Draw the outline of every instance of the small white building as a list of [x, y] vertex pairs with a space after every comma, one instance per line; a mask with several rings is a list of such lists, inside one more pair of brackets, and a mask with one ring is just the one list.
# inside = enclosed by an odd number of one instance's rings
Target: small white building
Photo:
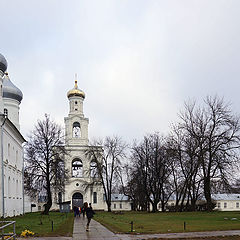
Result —
[[240, 211], [240, 194], [214, 194], [213, 193], [212, 198], [216, 203], [216, 206], [214, 210], [225, 211]]
[[112, 194], [111, 197], [111, 210], [114, 211], [131, 211], [132, 209], [132, 204], [130, 200], [129, 201], [129, 197], [123, 194]]
[[[212, 194], [212, 200], [215, 204], [216, 202], [216, 208], [215, 206], [214, 210], [223, 211], [240, 211], [240, 194], [223, 194], [217, 193], [219, 194]], [[168, 207], [174, 207], [176, 203], [176, 201], [175, 196], [171, 196], [169, 200], [166, 205]], [[204, 197], [197, 201], [197, 204], [202, 203], [205, 201], [206, 201]], [[159, 204], [159, 211], [161, 211], [161, 204]], [[184, 201], [184, 204], [186, 204], [186, 201]]]

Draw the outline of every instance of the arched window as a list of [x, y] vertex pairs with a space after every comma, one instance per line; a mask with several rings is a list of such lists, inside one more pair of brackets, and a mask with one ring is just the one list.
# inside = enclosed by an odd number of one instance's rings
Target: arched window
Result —
[[97, 203], [97, 192], [93, 192], [93, 203]]
[[79, 159], [74, 159], [72, 163], [72, 177], [83, 177], [83, 165], [81, 160]]
[[18, 161], [18, 149], [16, 152], [16, 164]]
[[97, 163], [93, 161], [90, 163], [90, 177], [94, 178], [95, 176], [95, 178], [98, 177]]
[[14, 198], [15, 196], [15, 191], [14, 186], [16, 186], [15, 179], [13, 178], [11, 186], [11, 195], [13, 196], [10, 196]]
[[18, 199], [18, 180], [16, 180], [16, 194], [15, 194]]
[[8, 197], [11, 197], [11, 181], [9, 176], [8, 181]]
[[58, 195], [58, 203], [62, 203], [62, 192], [59, 192]]
[[79, 122], [74, 122], [73, 125], [73, 137], [76, 138], [80, 138], [81, 137], [81, 133], [80, 124]]
[[8, 156], [10, 156], [10, 143], [8, 143]]

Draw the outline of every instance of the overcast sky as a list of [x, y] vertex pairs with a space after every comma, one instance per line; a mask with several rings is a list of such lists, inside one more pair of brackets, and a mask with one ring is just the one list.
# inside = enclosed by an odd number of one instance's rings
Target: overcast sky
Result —
[[177, 120], [177, 116], [185, 101], [189, 99], [200, 100], [208, 95], [215, 95], [224, 96], [225, 100], [232, 102], [232, 107], [236, 113], [240, 113], [240, 13], [240, 0], [164, 0], [153, 1], [129, 0], [85, 0], [44, 0], [40, 1], [26, 0], [0, 0], [0, 51], [8, 61], [8, 70], [10, 78], [14, 84], [22, 90], [24, 96], [21, 104], [20, 115], [20, 122], [22, 134], [26, 137], [36, 123], [37, 119], [42, 119], [45, 113], [49, 114], [54, 120], [63, 125], [68, 112], [68, 106], [67, 91], [74, 87], [74, 74], [78, 73], [78, 86], [85, 92], [84, 111], [85, 116], [89, 118], [89, 139], [117, 134], [130, 142], [134, 139], [140, 139], [144, 134], [156, 131], [167, 133], [171, 123]]

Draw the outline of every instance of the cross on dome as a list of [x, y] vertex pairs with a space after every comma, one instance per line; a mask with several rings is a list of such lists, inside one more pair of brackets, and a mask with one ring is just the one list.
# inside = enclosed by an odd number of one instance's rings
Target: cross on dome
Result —
[[75, 84], [73, 89], [68, 91], [67, 96], [69, 98], [74, 96], [78, 96], [84, 99], [85, 97], [85, 93], [81, 90], [78, 88], [77, 81], [77, 74], [75, 74]]

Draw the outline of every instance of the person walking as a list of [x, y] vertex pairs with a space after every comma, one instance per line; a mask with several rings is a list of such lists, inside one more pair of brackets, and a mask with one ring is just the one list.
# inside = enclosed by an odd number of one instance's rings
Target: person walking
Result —
[[79, 209], [76, 205], [76, 210], [75, 208], [76, 213], [76, 217], [80, 217], [79, 213]]
[[85, 214], [86, 212], [84, 206], [84, 204], [81, 208], [81, 211], [83, 215], [83, 218], [85, 218]]
[[87, 220], [86, 231], [89, 231], [89, 227], [91, 220], [93, 217], [93, 216], [95, 213], [92, 208], [91, 206], [91, 202], [88, 207], [88, 203], [86, 201], [84, 204], [84, 207], [88, 221]]
[[89, 208], [92, 209], [91, 203], [89, 203]]
[[81, 207], [79, 207], [79, 217], [81, 217], [81, 213], [82, 213]]
[[77, 207], [75, 206], [73, 206], [74, 216], [75, 218], [77, 215]]

